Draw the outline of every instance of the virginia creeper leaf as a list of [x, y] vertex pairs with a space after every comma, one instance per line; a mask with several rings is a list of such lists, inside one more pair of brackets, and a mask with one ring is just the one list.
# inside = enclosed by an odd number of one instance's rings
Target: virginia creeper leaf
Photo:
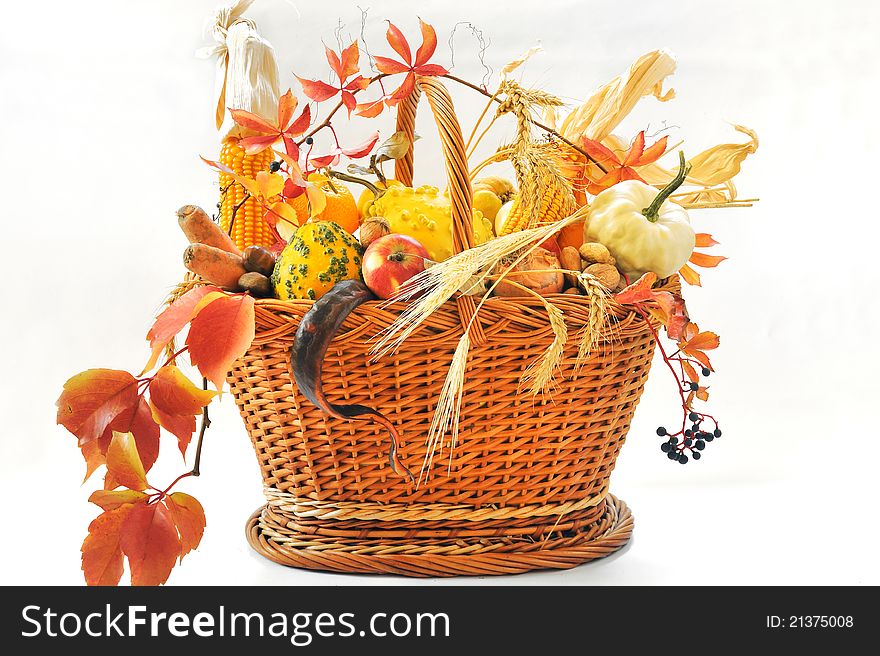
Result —
[[158, 503], [148, 505], [142, 504], [134, 505], [120, 527], [120, 545], [124, 554], [128, 557], [132, 586], [156, 586], [165, 583], [181, 552], [181, 547], [176, 528], [165, 505]]
[[302, 86], [304, 94], [314, 101], [321, 102], [330, 98], [338, 93], [338, 89], [324, 82], [316, 80], [309, 80], [296, 76]]
[[236, 360], [245, 354], [255, 335], [254, 299], [248, 295], [235, 295], [214, 301], [202, 310], [192, 321], [186, 342], [188, 347], [192, 364], [197, 366], [202, 375], [212, 381], [218, 390], [222, 390], [226, 374]]
[[148, 402], [144, 397], [140, 395], [136, 406], [123, 412], [113, 420], [97, 443], [105, 454], [111, 441], [113, 432], [131, 433], [134, 437], [138, 452], [145, 471], [149, 471], [158, 457], [160, 433], [159, 426], [153, 419]]
[[683, 362], [683, 367], [686, 374], [688, 378], [691, 382], [698, 382], [699, 380], [697, 372], [691, 364], [687, 362]]
[[131, 490], [142, 491], [148, 487], [143, 466], [139, 456], [134, 438], [130, 433], [122, 433], [114, 432], [113, 437], [107, 451], [106, 458], [107, 469], [115, 481]]
[[387, 41], [391, 46], [402, 58], [408, 64], [412, 64], [412, 56], [410, 47], [408, 42], [401, 31], [394, 24], [389, 21], [386, 36]]
[[693, 286], [701, 286], [701, 279], [699, 275], [696, 271], [686, 264], [679, 269], [679, 274], [684, 281]]
[[414, 64], [417, 68], [427, 63], [434, 54], [437, 44], [436, 32], [432, 26], [419, 19], [420, 28], [422, 36], [422, 43], [416, 53]]
[[695, 238], [695, 247], [710, 247], [718, 244], [719, 242], [715, 241], [711, 234], [705, 233], [696, 233]]
[[166, 365], [159, 370], [150, 384], [150, 400], [154, 407], [169, 415], [197, 415], [219, 393], [209, 390], [203, 390], [192, 383], [179, 368], [173, 365]]
[[727, 259], [725, 256], [713, 256], [695, 251], [693, 251], [688, 260], [695, 265], [707, 268], [716, 267], [723, 261]]
[[144, 369], [144, 372], [151, 370], [155, 365], [160, 355], [172, 338], [195, 316], [199, 302], [204, 296], [213, 292], [220, 292], [219, 288], [212, 286], [202, 286], [191, 289], [176, 300], [158, 315], [146, 338], [150, 343], [152, 354], [149, 361]]
[[104, 510], [112, 510], [126, 504], [136, 503], [147, 499], [148, 495], [142, 492], [133, 490], [116, 490], [112, 491], [104, 490], [97, 490], [90, 495], [88, 501], [97, 505]]
[[389, 58], [378, 56], [373, 57], [377, 69], [381, 72], [387, 74], [396, 74], [410, 71], [410, 66]]
[[88, 534], [81, 547], [82, 557], [82, 569], [88, 586], [110, 586], [117, 585], [123, 573], [123, 552], [120, 545], [120, 535], [121, 527], [135, 506], [124, 505], [104, 512], [92, 521], [88, 528]]
[[70, 378], [64, 385], [62, 394], [56, 402], [58, 409], [56, 421], [77, 437], [80, 446], [99, 438], [114, 419], [125, 410], [134, 406], [137, 402], [137, 381], [129, 372], [109, 369], [89, 369]]
[[151, 399], [150, 406], [153, 418], [156, 422], [160, 424], [163, 428], [177, 437], [179, 449], [184, 457], [189, 444], [196, 427], [196, 420], [194, 415], [185, 415], [169, 414], [164, 412], [155, 406]]
[[206, 522], [204, 511], [200, 503], [193, 497], [181, 492], [174, 492], [164, 499], [172, 520], [177, 528], [180, 536], [180, 561], [191, 551], [197, 548], [203, 535]]

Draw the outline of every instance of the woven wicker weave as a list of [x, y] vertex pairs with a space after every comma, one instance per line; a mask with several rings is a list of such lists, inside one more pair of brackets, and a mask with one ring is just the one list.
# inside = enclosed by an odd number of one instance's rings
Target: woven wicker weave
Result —
[[[553, 339], [544, 308], [536, 298], [489, 298], [471, 328], [471, 345], [463, 393], [459, 441], [451, 457], [448, 448], [434, 459], [429, 476], [418, 487], [390, 471], [386, 431], [370, 423], [329, 418], [302, 396], [293, 384], [289, 357], [296, 327], [312, 302], [261, 300], [256, 303], [257, 335], [250, 349], [229, 374], [229, 382], [257, 454], [269, 503], [248, 521], [248, 541], [261, 553], [282, 564], [322, 570], [430, 576], [509, 574], [540, 568], [568, 568], [623, 547], [631, 535], [632, 518], [625, 504], [608, 494], [608, 481], [647, 377], [654, 349], [652, 334], [641, 318], [611, 303], [602, 341], [586, 364], [576, 369], [577, 343], [569, 341], [552, 398], [533, 397], [520, 387], [523, 371], [541, 355]], [[393, 321], [402, 307], [380, 308], [378, 302], [366, 302], [345, 320], [323, 363], [323, 388], [330, 403], [361, 403], [382, 411], [398, 426], [401, 436], [399, 454], [410, 471], [419, 472], [425, 455], [427, 430], [456, 345], [476, 306], [470, 296], [451, 301], [428, 318], [395, 355], [372, 361], [370, 339]], [[461, 132], [447, 91], [435, 78], [419, 78], [417, 88], [427, 96], [442, 138], [453, 208], [456, 251], [472, 245], [470, 221], [471, 194]], [[563, 312], [572, 336], [590, 319], [586, 297], [559, 294], [551, 299]], [[398, 111], [398, 128], [412, 132], [419, 90]], [[412, 157], [399, 161], [395, 176], [405, 184], [411, 184]]]

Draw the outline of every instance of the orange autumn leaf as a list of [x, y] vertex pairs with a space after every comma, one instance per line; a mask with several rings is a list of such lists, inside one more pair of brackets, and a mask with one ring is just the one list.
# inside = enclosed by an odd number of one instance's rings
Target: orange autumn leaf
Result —
[[693, 286], [701, 286], [701, 279], [698, 273], [685, 263], [679, 270], [679, 274], [684, 281]]
[[[634, 168], [655, 162], [666, 150], [667, 140], [665, 136], [648, 148], [645, 148], [645, 134], [642, 130], [636, 136], [627, 152], [621, 158], [612, 150], [597, 140], [593, 140], [585, 136], [581, 138], [581, 144], [585, 152], [592, 158], [593, 162], [588, 163], [584, 170], [587, 178], [586, 190], [594, 195], [620, 182], [628, 180], [644, 181]], [[597, 164], [604, 168], [606, 172], [602, 173]]]
[[90, 495], [88, 501], [97, 505], [106, 511], [114, 509], [124, 505], [145, 501], [149, 496], [143, 492], [128, 489], [126, 490], [97, 490]]
[[694, 250], [689, 258], [690, 263], [706, 268], [715, 267], [723, 261], [727, 259], [725, 256], [713, 256], [695, 251]]
[[683, 362], [683, 367], [686, 374], [688, 378], [691, 382], [698, 382], [699, 378], [697, 373], [693, 366], [687, 362]]
[[719, 244], [719, 242], [715, 241], [711, 234], [705, 233], [696, 233], [695, 238], [695, 247], [710, 247]]
[[185, 457], [186, 451], [196, 428], [196, 420], [194, 415], [179, 415], [167, 413], [156, 407], [151, 400], [150, 407], [154, 421], [161, 425], [164, 429], [174, 435], [178, 440], [178, 444], [181, 455]]
[[123, 573], [123, 553], [120, 543], [120, 529], [134, 506], [130, 505], [124, 505], [105, 511], [91, 522], [88, 528], [88, 533], [81, 547], [82, 557], [82, 568], [88, 586], [110, 586], [117, 585]]
[[180, 562], [191, 551], [197, 548], [202, 538], [206, 522], [204, 511], [200, 503], [192, 496], [179, 492], [174, 492], [165, 498], [164, 502], [179, 533], [180, 541]]
[[208, 390], [203, 390], [192, 383], [179, 368], [173, 365], [166, 365], [159, 370], [149, 385], [150, 395], [150, 400], [155, 408], [166, 414], [173, 415], [197, 415], [219, 393]]
[[152, 354], [142, 373], [149, 371], [154, 367], [160, 355], [168, 344], [194, 317], [204, 306], [199, 303], [207, 296], [213, 293], [220, 293], [219, 288], [212, 286], [200, 286], [192, 289], [181, 296], [161, 312], [148, 332], [146, 338], [150, 343]]
[[196, 366], [204, 377], [213, 382], [217, 389], [221, 391], [227, 373], [235, 361], [245, 354], [254, 338], [255, 330], [254, 299], [248, 295], [233, 295], [214, 301], [202, 310], [192, 322], [186, 341], [192, 364]]
[[679, 347], [683, 352], [709, 350], [717, 348], [720, 343], [720, 339], [718, 335], [710, 331], [700, 332], [685, 342], [679, 343]]
[[119, 545], [128, 559], [132, 586], [156, 586], [165, 583], [181, 552], [181, 548], [177, 529], [165, 505], [160, 503], [149, 504], [140, 504], [133, 506], [121, 525]]
[[108, 472], [116, 483], [132, 490], [142, 491], [148, 487], [143, 466], [138, 454], [134, 437], [129, 433], [122, 433], [114, 432], [106, 456], [106, 463]]
[[106, 455], [106, 451], [111, 441], [113, 432], [131, 433], [134, 437], [138, 452], [145, 471], [148, 472], [158, 458], [160, 433], [159, 426], [153, 419], [146, 397], [140, 396], [135, 406], [124, 411], [111, 422], [101, 439], [97, 440], [97, 444], [101, 449], [102, 455]]
[[90, 369], [74, 376], [65, 382], [62, 394], [56, 402], [58, 408], [56, 421], [77, 437], [80, 446], [99, 438], [116, 417], [137, 403], [137, 381], [129, 372], [107, 369]]
[[704, 402], [708, 401], [709, 397], [708, 387], [704, 387], [700, 386], [696, 392], [696, 397]]

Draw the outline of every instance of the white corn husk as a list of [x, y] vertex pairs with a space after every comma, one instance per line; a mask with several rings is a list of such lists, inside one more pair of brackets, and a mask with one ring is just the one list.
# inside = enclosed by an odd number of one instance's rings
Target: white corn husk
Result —
[[256, 114], [270, 121], [274, 120], [280, 95], [278, 65], [273, 47], [258, 31], [254, 21], [241, 17], [255, 0], [237, 0], [231, 4], [220, 8], [212, 15], [209, 26], [216, 44], [198, 50], [196, 55], [203, 58], [217, 57], [214, 94], [215, 125], [222, 134], [234, 134], [239, 131], [229, 115], [227, 109], [242, 109]]

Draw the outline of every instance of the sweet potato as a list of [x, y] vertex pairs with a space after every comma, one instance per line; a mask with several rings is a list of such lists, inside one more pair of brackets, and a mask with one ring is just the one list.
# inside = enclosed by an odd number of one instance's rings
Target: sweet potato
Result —
[[219, 248], [201, 243], [197, 243], [189, 245], [184, 253], [184, 264], [186, 268], [200, 276], [210, 283], [227, 290], [237, 291], [239, 278], [246, 273], [241, 256], [233, 254]]
[[231, 238], [199, 207], [194, 205], [186, 205], [177, 210], [178, 222], [180, 227], [189, 241], [194, 244], [199, 243], [214, 247], [238, 256], [242, 255]]

